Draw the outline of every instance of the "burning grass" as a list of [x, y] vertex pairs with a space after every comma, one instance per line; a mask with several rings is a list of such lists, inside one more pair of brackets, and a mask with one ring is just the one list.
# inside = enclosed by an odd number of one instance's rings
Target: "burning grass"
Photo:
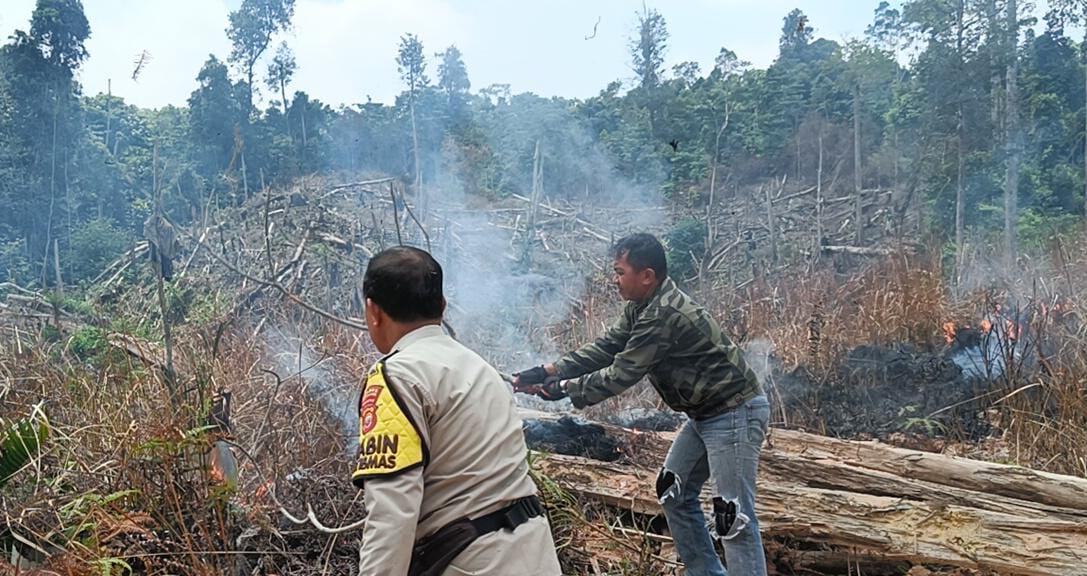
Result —
[[[896, 254], [844, 274], [830, 261], [811, 271], [792, 270], [769, 278], [758, 278], [739, 291], [717, 286], [687, 286], [747, 351], [760, 376], [770, 383], [777, 424], [826, 431], [828, 411], [841, 412], [842, 420], [857, 423], [897, 420], [898, 424], [877, 435], [887, 440], [909, 446], [949, 451], [1066, 474], [1087, 476], [1087, 329], [1080, 303], [1087, 298], [1087, 256], [1073, 246], [1059, 245], [1049, 259], [1060, 266], [1035, 266], [1011, 283], [996, 282], [958, 298], [937, 253]], [[569, 322], [551, 328], [547, 334], [568, 350], [599, 335], [616, 316], [621, 305], [605, 273], [595, 276]], [[644, 383], [633, 391], [589, 409], [586, 414], [597, 419], [632, 409], [661, 408], [656, 392]], [[851, 363], [870, 354], [914, 363], [915, 369], [894, 373], [881, 364], [877, 383]], [[979, 354], [980, 360], [963, 362], [958, 353], [965, 347]], [[912, 386], [916, 398], [894, 396]], [[800, 404], [782, 398], [789, 394], [804, 396]], [[878, 433], [874, 424], [859, 436], [864, 437]], [[898, 404], [879, 407], [883, 399], [891, 399]], [[948, 330], [956, 330], [961, 338], [948, 337]]]
[[[161, 320], [139, 276], [98, 296], [98, 311], [48, 312], [0, 327], [0, 418], [16, 422], [41, 407], [52, 433], [30, 464], [0, 490], [4, 513], [0, 543], [58, 573], [89, 574], [351, 573], [355, 564], [358, 531], [335, 535], [285, 520], [279, 506], [300, 517], [309, 505], [325, 527], [349, 525], [364, 517], [358, 491], [349, 485], [351, 429], [359, 379], [374, 356], [364, 335], [302, 317], [271, 292], [266, 293], [201, 258], [169, 292], [176, 333], [176, 384], [162, 375]], [[828, 404], [855, 420], [874, 410], [872, 382], [847, 377], [858, 348], [951, 362], [956, 352], [946, 338], [945, 324], [980, 326], [986, 320], [1001, 364], [970, 410], [992, 426], [992, 435], [979, 442], [955, 442], [938, 428], [926, 447], [1087, 477], [1087, 335], [1081, 303], [1087, 301], [1087, 257], [1077, 246], [1057, 245], [1048, 261], [1057, 264], [1024, 272], [1000, 292], [990, 289], [957, 296], [936, 253], [894, 255], [873, 263], [826, 261], [810, 269], [795, 267], [733, 287], [709, 281], [687, 287], [745, 348], [771, 385], [776, 424], [824, 430]], [[646, 518], [626, 518], [614, 510], [575, 500], [543, 476], [536, 477], [547, 499], [564, 566], [570, 573], [655, 574], [672, 570], [666, 544], [640, 533]], [[538, 354], [571, 349], [602, 333], [622, 308], [604, 265], [578, 262], [593, 275], [563, 286], [573, 311], [564, 319], [529, 310], [525, 326], [513, 327]], [[350, 253], [360, 243], [384, 245], [384, 236], [331, 237], [341, 226], [313, 229], [312, 238], [326, 238], [306, 265], [301, 244], [275, 243], [278, 262], [298, 262], [284, 281], [333, 312], [348, 316], [360, 260]], [[589, 418], [607, 421], [617, 414], [653, 414], [662, 407], [654, 390], [645, 386], [586, 411]], [[498, 367], [512, 371], [545, 359], [506, 349], [482, 350]], [[922, 411], [910, 416], [916, 427], [887, 439], [912, 444], [936, 416]], [[287, 203], [278, 230], [295, 230], [315, 215]], [[809, 406], [788, 405], [782, 397], [801, 375], [811, 390]], [[246, 242], [218, 238], [220, 251], [233, 244], [264, 245], [259, 225]], [[211, 415], [224, 407], [222, 392], [230, 392], [229, 430]], [[237, 458], [237, 481], [228, 465], [210, 459], [224, 449]], [[237, 258], [250, 274], [261, 275], [262, 258]], [[481, 345], [468, 326], [458, 326], [468, 344]], [[550, 283], [541, 283], [540, 298], [556, 298]], [[1014, 317], [1014, 345], [1004, 320]]]
[[[247, 337], [252, 327], [237, 327], [213, 341], [214, 331], [186, 330], [178, 338], [178, 391], [174, 400], [162, 370], [103, 341], [88, 359], [79, 359], [72, 351], [73, 335], [61, 329], [52, 343], [27, 330], [4, 330], [0, 369], [7, 386], [0, 393], [0, 415], [13, 421], [28, 414], [28, 407], [39, 406], [47, 416], [53, 436], [1, 493], [5, 515], [0, 542], [26, 560], [47, 561], [42, 567], [63, 573], [221, 574], [235, 571], [311, 575], [315, 566], [347, 574], [353, 565], [358, 535], [329, 536], [282, 520], [275, 497], [296, 516], [304, 516], [308, 503], [327, 527], [348, 524], [362, 517], [362, 506], [348, 480], [352, 463], [348, 447], [352, 433], [329, 413], [355, 390], [352, 378], [323, 383], [313, 376], [322, 357], [276, 363], [275, 354]], [[331, 332], [317, 345], [340, 351], [336, 360], [349, 370], [366, 364], [367, 355], [346, 332]], [[226, 452], [237, 456], [236, 469], [212, 459], [218, 443], [245, 447]], [[231, 392], [230, 430], [216, 426], [226, 415], [215, 395], [225, 388]]]

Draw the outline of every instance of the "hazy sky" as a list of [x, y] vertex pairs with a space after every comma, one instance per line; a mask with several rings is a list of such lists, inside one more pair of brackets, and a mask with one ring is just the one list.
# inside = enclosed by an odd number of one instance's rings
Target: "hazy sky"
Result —
[[[632, 78], [627, 46], [642, 0], [546, 0], [538, 3], [515, 0], [297, 0], [292, 30], [283, 37], [295, 51], [298, 68], [292, 87], [332, 105], [366, 102], [367, 97], [387, 103], [403, 88], [394, 63], [400, 35], [410, 32], [419, 35], [429, 57], [454, 43], [463, 53], [474, 90], [496, 83], [509, 83], [513, 91], [583, 98], [596, 94], [612, 80]], [[183, 105], [195, 87], [195, 76], [210, 53], [225, 60], [230, 51], [225, 32], [229, 13], [241, 0], [82, 0], [93, 33], [86, 45], [90, 55], [80, 74], [85, 93], [105, 92], [109, 78], [114, 93], [139, 106]], [[648, 3], [664, 15], [670, 35], [666, 66], [694, 59], [708, 72], [720, 47], [727, 47], [755, 65], [765, 66], [775, 58], [783, 17], [795, 6], [806, 12], [818, 36], [839, 40], [862, 35], [879, 0], [676, 0]], [[0, 0], [0, 33], [6, 38], [16, 29], [27, 29], [35, 0]], [[136, 58], [144, 49], [152, 56], [135, 82], [131, 77]], [[437, 59], [429, 58], [428, 75], [437, 78]], [[586, 40], [599, 19], [595, 38]]]

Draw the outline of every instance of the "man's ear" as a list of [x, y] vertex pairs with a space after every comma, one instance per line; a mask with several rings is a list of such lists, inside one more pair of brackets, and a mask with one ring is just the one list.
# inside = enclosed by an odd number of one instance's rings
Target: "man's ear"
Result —
[[447, 301], [443, 295], [442, 300], [442, 305], [441, 310], [443, 317], [447, 307]]
[[366, 312], [367, 316], [372, 324], [376, 326], [381, 326], [384, 322], [384, 312], [380, 307], [369, 298], [367, 298], [365, 302]]
[[642, 272], [642, 280], [644, 285], [648, 286], [656, 283], [658, 279], [657, 279], [655, 271], [653, 268], [647, 266]]

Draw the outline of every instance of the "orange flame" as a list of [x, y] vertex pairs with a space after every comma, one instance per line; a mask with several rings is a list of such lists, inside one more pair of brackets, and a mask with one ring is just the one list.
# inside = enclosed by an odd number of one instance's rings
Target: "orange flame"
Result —
[[951, 344], [955, 339], [957, 332], [957, 328], [955, 323], [951, 321], [943, 323], [943, 329], [945, 340], [947, 344]]

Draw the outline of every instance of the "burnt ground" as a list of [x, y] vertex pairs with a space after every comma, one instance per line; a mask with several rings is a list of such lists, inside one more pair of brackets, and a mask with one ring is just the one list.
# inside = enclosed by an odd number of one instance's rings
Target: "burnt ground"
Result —
[[890, 346], [861, 345], [849, 352], [840, 369], [819, 378], [803, 366], [786, 374], [778, 367], [775, 371], [775, 390], [793, 421], [786, 423], [790, 427], [800, 427], [842, 438], [886, 438], [894, 433], [933, 438], [978, 439], [992, 432], [981, 413], [985, 408], [981, 399], [989, 387], [985, 379], [964, 377], [962, 368], [947, 356], [921, 350], [907, 343]]
[[[994, 432], [985, 417], [990, 382], [984, 377], [968, 377], [955, 357], [963, 351], [954, 348], [941, 352], [928, 352], [905, 343], [891, 346], [862, 345], [851, 350], [834, 373], [818, 375], [803, 366], [788, 372], [772, 357], [768, 360], [763, 378], [775, 405], [772, 425], [806, 430], [848, 439], [877, 439], [901, 441], [903, 436], [922, 439], [977, 440]], [[548, 452], [587, 457], [605, 461], [615, 461], [622, 450], [601, 426], [576, 415], [556, 419], [530, 420], [525, 423], [526, 440], [531, 448]], [[674, 431], [682, 425], [686, 417], [673, 411], [639, 407], [608, 411], [594, 419], [602, 423], [640, 431]]]
[[523, 428], [527, 445], [535, 450], [566, 455], [580, 456], [602, 461], [613, 462], [619, 459], [623, 454], [623, 446], [620, 440], [608, 434], [604, 427], [576, 416], [563, 416], [555, 420], [525, 420]]

